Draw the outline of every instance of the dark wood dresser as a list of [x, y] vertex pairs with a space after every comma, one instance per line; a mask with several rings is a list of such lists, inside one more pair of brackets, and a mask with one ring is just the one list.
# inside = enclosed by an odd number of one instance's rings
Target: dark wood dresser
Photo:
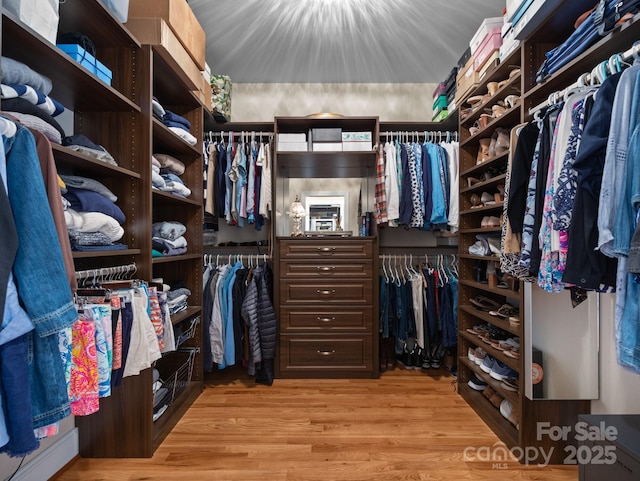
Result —
[[377, 337], [375, 317], [377, 297], [377, 277], [374, 270], [374, 254], [377, 258], [375, 239], [362, 237], [329, 239], [323, 238], [279, 238], [277, 254], [278, 271], [275, 294], [279, 305], [279, 377], [377, 377], [377, 363], [373, 362], [377, 354], [376, 343]]

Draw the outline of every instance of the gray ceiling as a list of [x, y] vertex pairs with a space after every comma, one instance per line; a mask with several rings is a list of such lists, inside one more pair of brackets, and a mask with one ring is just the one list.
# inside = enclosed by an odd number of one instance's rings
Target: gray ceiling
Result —
[[430, 83], [443, 81], [464, 51], [483, 18], [500, 16], [506, 0], [189, 0], [190, 5], [207, 34], [207, 61], [214, 73], [229, 75], [234, 83], [268, 83], [272, 82], [315, 83]]

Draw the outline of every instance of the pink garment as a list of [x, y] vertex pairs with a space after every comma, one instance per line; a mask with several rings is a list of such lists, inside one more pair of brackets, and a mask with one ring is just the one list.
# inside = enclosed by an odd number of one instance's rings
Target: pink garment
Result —
[[98, 385], [98, 371], [95, 338], [96, 330], [95, 323], [89, 315], [82, 313], [77, 321], [72, 326], [72, 358], [73, 362], [69, 390], [71, 413], [75, 415], [89, 415], [99, 410]]
[[149, 293], [150, 314], [151, 312], [150, 318], [153, 324], [155, 332], [158, 339], [158, 343], [160, 351], [163, 352], [164, 350], [164, 328], [162, 319], [162, 315], [158, 298], [157, 287], [148, 287]]
[[112, 370], [116, 370], [122, 368], [122, 330], [121, 307], [121, 300], [119, 296], [115, 295], [110, 298], [112, 310], [116, 310], [118, 312], [115, 331], [113, 337], [113, 347]]

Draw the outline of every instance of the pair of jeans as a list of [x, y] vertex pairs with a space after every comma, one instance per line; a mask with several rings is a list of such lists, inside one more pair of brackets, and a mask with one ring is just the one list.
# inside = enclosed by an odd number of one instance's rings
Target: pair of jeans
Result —
[[[565, 42], [545, 54], [546, 59], [538, 71], [536, 77], [536, 81], [540, 83], [585, 51], [601, 37], [599, 30], [599, 26], [596, 21], [599, 12], [593, 11]], [[615, 16], [621, 16], [628, 12], [637, 10], [640, 1], [636, 0], [606, 0], [603, 13], [604, 23], [607, 29], [612, 28], [617, 20]]]
[[3, 137], [7, 163], [7, 187], [19, 243], [13, 270], [22, 305], [36, 328], [31, 338], [30, 363], [30, 380], [34, 424], [35, 428], [57, 422], [70, 414], [64, 371], [58, 349], [58, 332], [72, 325], [77, 316], [63, 260], [62, 251], [47, 196], [33, 136], [25, 127], [18, 126], [16, 134], [9, 138]]
[[11, 456], [21, 457], [37, 449], [39, 444], [36, 439], [34, 433], [33, 413], [31, 401], [30, 384], [24, 381], [29, 377], [28, 361], [29, 351], [29, 334], [25, 334], [0, 346], [0, 394], [4, 408], [4, 420], [9, 438], [7, 443], [0, 448], [0, 452], [5, 452]]
[[389, 337], [389, 290], [389, 281], [384, 277], [380, 275], [379, 306], [379, 331], [384, 339]]

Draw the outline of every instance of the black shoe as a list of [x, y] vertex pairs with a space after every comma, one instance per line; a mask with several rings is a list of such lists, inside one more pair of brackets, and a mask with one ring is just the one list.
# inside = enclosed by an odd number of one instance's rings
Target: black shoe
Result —
[[477, 391], [484, 391], [488, 384], [484, 381], [477, 377], [476, 373], [472, 373], [471, 377], [467, 384], [471, 388]]
[[396, 355], [397, 362], [402, 366], [407, 369], [411, 369], [411, 353], [408, 348], [406, 342], [404, 342], [403, 345], [403, 350], [401, 354]]
[[421, 368], [421, 360], [423, 356], [423, 349], [416, 345], [410, 354], [410, 368], [416, 370], [422, 369]]

